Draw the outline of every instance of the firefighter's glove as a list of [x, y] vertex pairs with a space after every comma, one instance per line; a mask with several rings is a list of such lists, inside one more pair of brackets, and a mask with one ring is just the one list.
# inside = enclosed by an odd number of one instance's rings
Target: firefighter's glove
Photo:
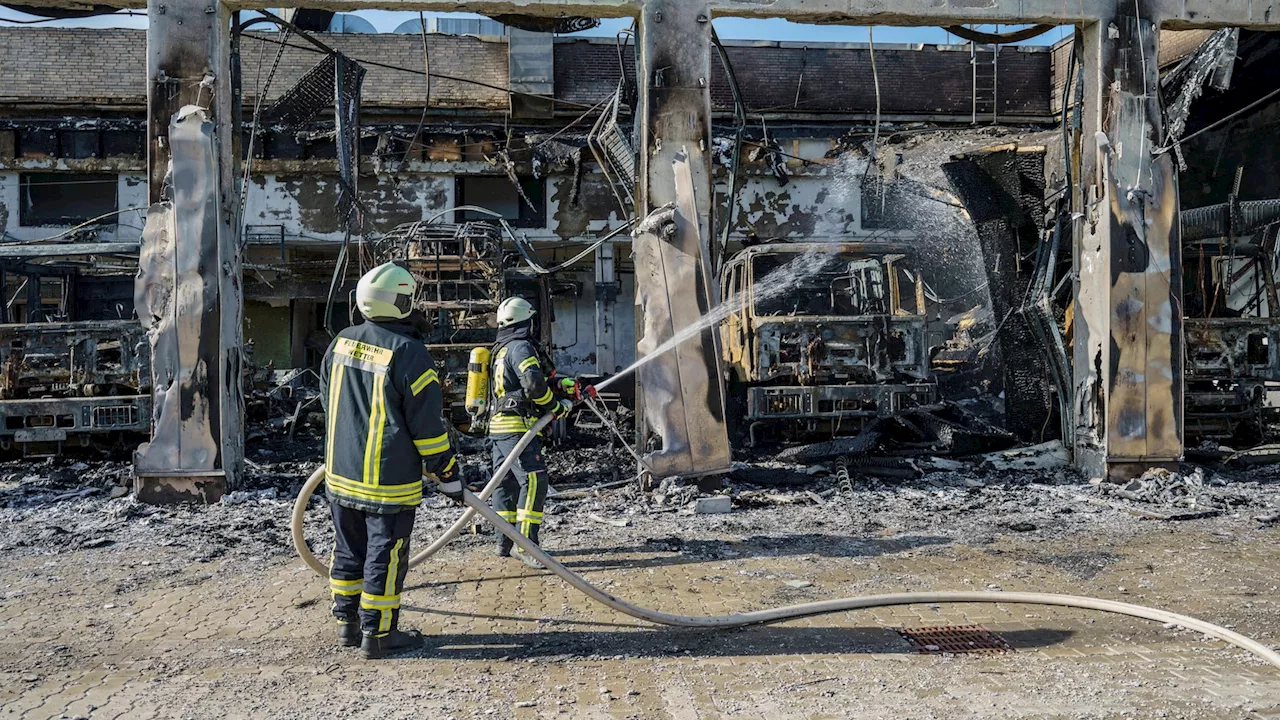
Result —
[[463, 504], [463, 493], [465, 488], [464, 479], [464, 474], [459, 466], [435, 478], [435, 485], [438, 492], [457, 503]]
[[557, 402], [553, 411], [553, 418], [557, 420], [568, 417], [573, 408], [573, 402], [567, 399], [560, 399]]
[[560, 389], [568, 398], [577, 399], [580, 397], [580, 388], [576, 378], [563, 378], [558, 381]]

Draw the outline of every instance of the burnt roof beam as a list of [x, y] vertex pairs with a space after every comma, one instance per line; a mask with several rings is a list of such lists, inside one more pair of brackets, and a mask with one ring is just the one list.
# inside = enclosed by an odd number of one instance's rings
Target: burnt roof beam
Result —
[[[859, 25], [929, 26], [972, 23], [987, 24], [1087, 24], [1115, 15], [1119, 0], [989, 0], [983, 4], [955, 0], [827, 0], [710, 0], [708, 7], [715, 16], [784, 18], [797, 21]], [[451, 12], [463, 11], [484, 14], [520, 14], [545, 17], [576, 15], [600, 18], [640, 16], [646, 0], [472, 0], [322, 0], [308, 4], [309, 9], [348, 11], [373, 9]], [[1146, 0], [1141, 3], [1143, 17], [1158, 18], [1165, 29], [1203, 29], [1225, 27], [1272, 29], [1280, 27], [1280, 13], [1273, 12], [1274, 5], [1246, 0]], [[87, 3], [64, 0], [25, 0], [32, 7], [82, 9]], [[138, 9], [147, 7], [143, 0], [93, 0], [93, 5]], [[262, 0], [223, 3], [233, 9], [264, 9], [275, 5]]]

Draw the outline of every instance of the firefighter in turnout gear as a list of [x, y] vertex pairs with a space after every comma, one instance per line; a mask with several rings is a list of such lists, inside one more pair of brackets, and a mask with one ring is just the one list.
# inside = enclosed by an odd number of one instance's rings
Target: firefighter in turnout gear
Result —
[[427, 477], [444, 495], [461, 502], [463, 479], [442, 415], [442, 390], [435, 365], [409, 315], [416, 282], [404, 267], [389, 263], [375, 268], [358, 280], [356, 302], [366, 322], [342, 330], [327, 349], [321, 368], [324, 407], [326, 412], [325, 478], [336, 535], [330, 566], [330, 582], [340, 644], [360, 647], [367, 658], [377, 658], [421, 646], [422, 634], [398, 629], [401, 594], [410, 559], [410, 535]]
[[[533, 337], [532, 329], [534, 310], [528, 301], [517, 297], [507, 299], [498, 307], [497, 316], [499, 331], [492, 355], [492, 414], [489, 426], [494, 470], [498, 468], [526, 432], [546, 413], [553, 412], [560, 416], [566, 415], [572, 407], [570, 400], [557, 398], [548, 380], [554, 373], [544, 366]], [[547, 491], [548, 474], [540, 440], [534, 439], [521, 454], [494, 493], [492, 506], [502, 518], [515, 525], [523, 534], [537, 544]], [[540, 562], [528, 554], [513, 550], [513, 542], [499, 533], [497, 549], [499, 556], [513, 555], [534, 569], [544, 569]], [[559, 382], [577, 384], [571, 378]]]

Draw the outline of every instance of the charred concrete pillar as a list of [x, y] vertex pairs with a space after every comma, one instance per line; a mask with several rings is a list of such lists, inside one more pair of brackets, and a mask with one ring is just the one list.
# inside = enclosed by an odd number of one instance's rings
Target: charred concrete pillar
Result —
[[1178, 219], [1179, 203], [1176, 173], [1169, 155], [1156, 153], [1162, 125], [1158, 91], [1159, 4], [1143, 0], [1136, 5], [1119, 3], [1114, 14], [1084, 29], [1084, 68], [1088, 81], [1084, 113], [1084, 157], [1078, 186], [1075, 266], [1077, 273], [1074, 322], [1075, 438], [1077, 465], [1094, 475], [1120, 479], [1147, 467], [1178, 462], [1183, 454], [1183, 366], [1181, 256]]
[[596, 372], [601, 375], [611, 375], [619, 369], [616, 360], [615, 306], [618, 294], [618, 284], [615, 266], [615, 248], [612, 240], [604, 243], [595, 251], [595, 340]]
[[670, 222], [647, 223], [634, 239], [638, 335], [637, 354], [642, 357], [654, 353], [676, 336], [687, 338], [640, 368], [636, 376], [641, 447], [650, 450], [645, 462], [659, 478], [673, 475], [710, 477], [729, 468], [730, 452], [725, 420], [722, 364], [714, 327], [693, 331], [718, 298], [709, 250], [712, 191], [710, 159], [710, 6], [706, 0], [646, 0], [640, 19], [638, 74], [640, 92], [638, 216], [643, 218], [656, 209], [669, 207]]
[[152, 352], [153, 401], [152, 438], [135, 452], [135, 491], [141, 501], [216, 501], [227, 488], [238, 485], [243, 463], [242, 334], [241, 257], [233, 222], [235, 158], [232, 154], [231, 77], [229, 66], [230, 10], [216, 0], [168, 0], [148, 4], [148, 162], [151, 206], [144, 235], [136, 290], [139, 317], [148, 331]]

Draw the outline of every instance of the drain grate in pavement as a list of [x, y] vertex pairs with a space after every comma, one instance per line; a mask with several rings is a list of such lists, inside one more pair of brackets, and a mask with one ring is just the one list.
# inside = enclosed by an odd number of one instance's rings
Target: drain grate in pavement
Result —
[[899, 628], [898, 633], [908, 641], [916, 652], [924, 654], [958, 653], [990, 653], [1013, 652], [1014, 648], [1003, 638], [980, 625], [965, 625], [961, 626], [928, 627], [922, 628]]

